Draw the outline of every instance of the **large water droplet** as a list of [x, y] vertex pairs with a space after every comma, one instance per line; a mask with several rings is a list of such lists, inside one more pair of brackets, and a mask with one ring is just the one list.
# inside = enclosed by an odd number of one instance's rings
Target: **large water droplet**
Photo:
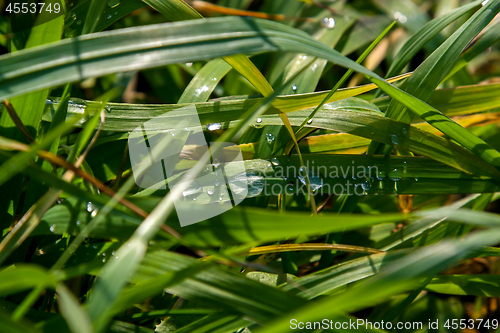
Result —
[[268, 143], [272, 143], [275, 139], [274, 135], [271, 133], [266, 133], [266, 138], [268, 142]]
[[213, 164], [214, 168], [218, 168], [220, 165], [220, 163], [218, 159], [214, 159], [213, 162]]
[[261, 118], [257, 118], [256, 121], [256, 123], [260, 124], [261, 122], [262, 124], [262, 119]]
[[371, 184], [367, 181], [366, 181], [361, 184], [361, 185], [363, 189], [363, 190], [367, 191], [371, 189]]
[[312, 118], [307, 120], [307, 124], [312, 124], [313, 120]]
[[118, 6], [119, 4], [120, 6], [120, 0], [108, 0], [107, 3], [109, 7], [114, 8]]
[[394, 134], [394, 135], [391, 136], [391, 140], [394, 145], [398, 145], [399, 143], [399, 138], [398, 136]]
[[49, 229], [50, 231], [51, 232], [55, 232], [56, 228], [56, 225], [54, 224], [52, 225], [51, 225]]
[[401, 172], [397, 169], [395, 169], [389, 172], [389, 178], [393, 181], [397, 181], [401, 180]]
[[407, 17], [403, 14], [400, 12], [398, 11], [394, 13], [394, 19], [398, 20], [401, 23], [406, 23], [407, 21]]
[[280, 165], [280, 162], [276, 157], [271, 160], [272, 165], [276, 166]]
[[207, 194], [211, 196], [212, 195], [214, 194], [214, 189], [211, 188], [207, 190]]
[[214, 124], [210, 124], [207, 126], [207, 130], [212, 131], [221, 129], [221, 127], [222, 127], [220, 123], [212, 123]]
[[331, 29], [335, 27], [335, 22], [334, 18], [330, 17], [325, 17], [322, 21], [321, 25], [327, 28]]

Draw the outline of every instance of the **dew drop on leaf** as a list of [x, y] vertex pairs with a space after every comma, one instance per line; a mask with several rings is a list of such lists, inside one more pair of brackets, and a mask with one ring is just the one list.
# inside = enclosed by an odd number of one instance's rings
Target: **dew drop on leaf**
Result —
[[367, 191], [371, 189], [371, 184], [367, 181], [366, 181], [361, 184], [361, 185], [363, 189], [363, 190]]
[[330, 17], [325, 17], [322, 21], [322, 26], [327, 27], [325, 28], [331, 29], [335, 27], [335, 22], [334, 18]]
[[114, 8], [118, 6], [119, 4], [120, 6], [120, 0], [108, 0], [107, 3], [109, 7]]
[[275, 139], [274, 135], [271, 133], [266, 133], [266, 138], [268, 142], [268, 143], [272, 143]]
[[398, 136], [394, 134], [394, 135], [391, 136], [391, 140], [394, 145], [398, 145], [399, 143], [399, 138]]
[[389, 178], [393, 181], [397, 181], [401, 180], [401, 172], [397, 169], [393, 169], [389, 174]]

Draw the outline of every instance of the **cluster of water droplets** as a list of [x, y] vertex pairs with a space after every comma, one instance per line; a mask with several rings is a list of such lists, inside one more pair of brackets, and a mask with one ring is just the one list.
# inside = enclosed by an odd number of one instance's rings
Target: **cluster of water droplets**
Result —
[[94, 218], [98, 213], [98, 209], [94, 206], [92, 202], [88, 202], [87, 205], [87, 212], [89, 212], [90, 213], [92, 218]]
[[398, 11], [394, 13], [394, 19], [399, 21], [399, 22], [404, 24], [405, 23], [406, 23], [408, 19], [407, 16]]
[[195, 96], [198, 97], [204, 92], [205, 92], [209, 91], [209, 87], [207, 85], [203, 85], [203, 86], [195, 90]]

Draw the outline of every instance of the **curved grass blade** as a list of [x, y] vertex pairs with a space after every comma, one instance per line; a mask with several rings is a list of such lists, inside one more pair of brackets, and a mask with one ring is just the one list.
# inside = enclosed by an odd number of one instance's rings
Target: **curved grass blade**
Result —
[[453, 22], [463, 16], [477, 9], [480, 5], [482, 1], [475, 1], [471, 3], [460, 7], [434, 19], [427, 23], [409, 38], [402, 47], [394, 59], [385, 77], [390, 77], [395, 75], [400, 72], [419, 51], [446, 27]]

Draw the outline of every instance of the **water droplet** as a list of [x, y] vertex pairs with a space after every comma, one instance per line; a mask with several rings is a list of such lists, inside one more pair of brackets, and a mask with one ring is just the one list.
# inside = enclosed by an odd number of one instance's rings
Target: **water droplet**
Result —
[[198, 97], [204, 92], [210, 91], [209, 90], [208, 86], [204, 85], [203, 86], [195, 90], [195, 96]]
[[106, 253], [104, 252], [103, 251], [102, 256], [106, 256]]
[[389, 173], [389, 178], [393, 181], [397, 181], [401, 180], [401, 172], [397, 169], [395, 169], [390, 172]]
[[274, 135], [271, 133], [266, 133], [266, 138], [268, 142], [268, 143], [272, 143], [275, 139]]
[[212, 195], [214, 194], [214, 189], [211, 189], [211, 188], [207, 190], [207, 194], [211, 196]]
[[409, 134], [408, 133], [408, 129], [407, 128], [403, 128], [402, 130], [402, 134], [405, 135]]
[[294, 92], [297, 91], [298, 88], [297, 85], [293, 84], [292, 87], [292, 89]]
[[331, 29], [335, 27], [335, 22], [334, 18], [329, 17], [325, 17], [322, 21], [322, 26], [327, 27], [325, 28]]
[[308, 172], [306, 168], [304, 167], [300, 167], [299, 170], [299, 174], [298, 178], [302, 184], [307, 185], [306, 178], [306, 173], [309, 179], [310, 187], [313, 193], [316, 193], [324, 184], [322, 179], [311, 172]]
[[82, 23], [81, 19], [80, 21], [79, 19], [76, 23], [77, 25], [81, 25]]
[[381, 181], [385, 179], [385, 173], [383, 171], [379, 171], [377, 175], [377, 179]]
[[244, 172], [240, 173], [233, 176], [228, 180], [233, 194], [238, 194], [243, 193], [247, 190], [246, 198], [257, 196], [261, 194], [263, 190], [265, 185], [265, 181], [263, 177], [259, 174], [251, 170]]
[[213, 76], [212, 81], [217, 81], [217, 79], [218, 78], [214, 77]]
[[419, 177], [414, 177], [414, 180], [418, 182], [419, 181]]
[[367, 191], [371, 189], [371, 184], [367, 181], [366, 181], [361, 184], [361, 185], [363, 189], [363, 190]]
[[398, 11], [394, 13], [394, 19], [398, 20], [401, 23], [406, 23], [407, 21], [407, 17], [400, 12]]
[[111, 255], [114, 256], [115, 255], [115, 251], [111, 252]]
[[55, 232], [56, 228], [56, 225], [54, 224], [52, 225], [51, 225], [49, 229], [50, 231], [51, 232]]
[[103, 263], [106, 261], [104, 257], [102, 260]]
[[309, 119], [307, 120], [307, 124], [311, 124], [313, 121], [312, 117], [311, 119]]
[[197, 181], [193, 181], [188, 188], [183, 191], [183, 195], [185, 198], [189, 198], [193, 196], [197, 197], [196, 196], [202, 193], [203, 189], [199, 184]]
[[194, 64], [192, 62], [188, 62], [187, 61], [186, 66], [190, 67]]
[[216, 179], [214, 183], [214, 187], [215, 185], [216, 187], [220, 185], [220, 181]]
[[214, 159], [213, 162], [213, 164], [214, 168], [218, 168], [220, 165], [220, 161], [219, 163], [218, 159]]
[[222, 125], [219, 123], [212, 123], [214, 124], [210, 124], [207, 126], [207, 130], [212, 131], [221, 129]]
[[484, 7], [485, 6], [489, 3], [490, 0], [486, 0], [484, 1], [483, 1], [481, 5]]
[[107, 19], [111, 19], [112, 17], [112, 15], [110, 13], [107, 17]]
[[391, 140], [394, 145], [398, 145], [399, 143], [399, 138], [398, 136], [394, 134], [394, 135], [391, 136]]
[[81, 221], [76, 221], [76, 225], [79, 226], [81, 225]]
[[75, 13], [74, 12], [71, 16], [71, 18], [74, 22], [77, 18], [77, 17]]
[[87, 211], [90, 212], [94, 210], [94, 208], [92, 202], [88, 202], [87, 205]]
[[271, 160], [272, 165], [276, 166], [280, 165], [280, 162], [276, 157]]
[[118, 6], [119, 4], [120, 6], [120, 0], [108, 0], [107, 3], [109, 7], [114, 8]]
[[257, 118], [256, 121], [256, 123], [260, 124], [261, 122], [262, 124], [262, 119], [261, 118]]

